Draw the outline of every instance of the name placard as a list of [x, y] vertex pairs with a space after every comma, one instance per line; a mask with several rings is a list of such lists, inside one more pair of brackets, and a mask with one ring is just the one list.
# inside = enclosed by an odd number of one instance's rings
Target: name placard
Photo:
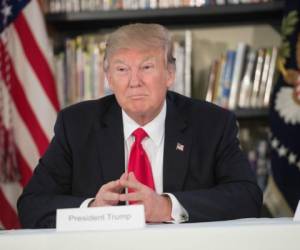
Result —
[[295, 212], [293, 220], [295, 221], [299, 221], [300, 223], [300, 201], [299, 201]]
[[74, 231], [97, 230], [104, 230], [127, 229], [131, 229], [142, 228], [145, 226], [145, 222], [144, 205], [129, 205], [127, 206], [114, 206], [90, 208], [83, 208], [61, 209], [57, 209], [56, 224], [56, 231]]

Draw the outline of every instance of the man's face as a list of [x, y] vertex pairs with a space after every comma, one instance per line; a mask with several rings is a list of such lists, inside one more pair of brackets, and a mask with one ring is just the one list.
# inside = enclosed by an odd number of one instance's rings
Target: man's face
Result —
[[151, 121], [160, 111], [163, 105], [167, 89], [172, 83], [174, 79], [174, 72], [166, 67], [165, 55], [162, 50], [158, 50], [124, 49], [126, 48], [115, 51], [109, 61], [109, 65], [107, 73], [107, 77], [110, 87], [114, 93], [119, 104], [127, 114], [139, 124], [143, 125]]

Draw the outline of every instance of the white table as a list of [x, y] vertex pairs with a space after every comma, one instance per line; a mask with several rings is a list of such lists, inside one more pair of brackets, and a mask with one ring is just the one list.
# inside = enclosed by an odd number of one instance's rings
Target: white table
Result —
[[154, 250], [180, 249], [187, 250], [191, 249], [196, 250], [208, 250], [212, 249], [235, 250], [235, 249], [250, 250], [260, 249], [265, 250], [300, 250], [300, 222], [293, 222], [291, 218], [280, 218], [276, 219], [246, 219], [218, 222], [183, 224], [178, 225], [170, 224], [147, 225], [145, 229], [133, 230], [100, 231], [80, 232], [58, 232], [54, 229], [0, 231], [0, 250], [36, 250], [102, 250], [118, 249], [127, 250], [141, 250], [145, 249]]

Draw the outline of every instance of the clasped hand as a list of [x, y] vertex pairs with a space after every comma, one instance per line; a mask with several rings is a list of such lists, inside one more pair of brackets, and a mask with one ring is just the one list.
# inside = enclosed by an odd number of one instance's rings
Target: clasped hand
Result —
[[[110, 206], [116, 205], [120, 202], [133, 202], [136, 204], [143, 204], [145, 209], [145, 216], [147, 222], [163, 222], [171, 220], [171, 211], [172, 207], [170, 198], [164, 195], [160, 195], [147, 186], [138, 181], [133, 173], [123, 173], [121, 177], [117, 180], [109, 182], [105, 184], [101, 187], [97, 193], [95, 198], [89, 207]], [[130, 193], [122, 193], [125, 188], [132, 190]]]

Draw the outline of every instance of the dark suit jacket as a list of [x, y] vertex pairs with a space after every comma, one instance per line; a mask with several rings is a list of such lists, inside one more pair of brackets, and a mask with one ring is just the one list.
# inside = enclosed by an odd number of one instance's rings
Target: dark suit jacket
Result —
[[[187, 98], [168, 91], [167, 98], [167, 112], [165, 126], [165, 140], [163, 166], [163, 191], [173, 193], [189, 213], [189, 222], [224, 220], [246, 217], [259, 217], [262, 199], [261, 192], [257, 185], [253, 174], [245, 157], [239, 147], [239, 142], [237, 138], [237, 127], [234, 115], [212, 104]], [[99, 100], [80, 103], [67, 108], [59, 113], [55, 127], [55, 135], [50, 145], [35, 170], [32, 178], [24, 190], [18, 201], [18, 210], [22, 226], [27, 228], [42, 227], [55, 227], [55, 216], [57, 208], [79, 207], [86, 198], [94, 197], [101, 186], [109, 181], [118, 179], [124, 171], [124, 142], [121, 110], [114, 96], [109, 96]], [[182, 151], [176, 148], [178, 142], [185, 146]]]

